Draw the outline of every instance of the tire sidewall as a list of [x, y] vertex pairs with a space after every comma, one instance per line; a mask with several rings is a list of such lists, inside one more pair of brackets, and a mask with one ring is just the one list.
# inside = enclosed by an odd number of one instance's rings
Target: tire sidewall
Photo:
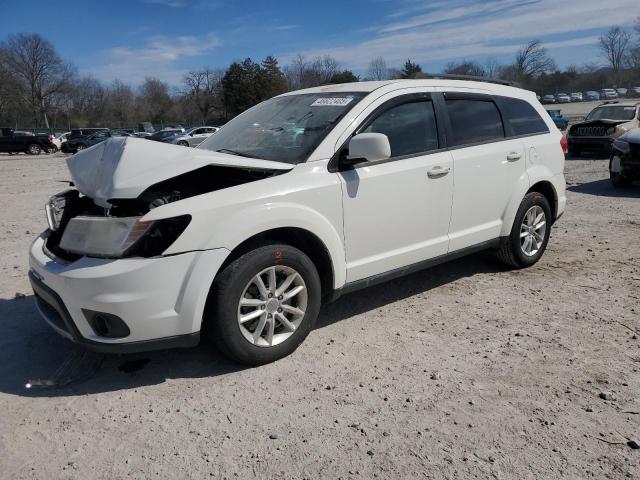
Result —
[[[293, 352], [307, 336], [312, 329], [319, 313], [321, 301], [321, 283], [315, 266], [305, 254], [296, 248], [285, 245], [269, 245], [252, 251], [238, 258], [228, 266], [214, 283], [215, 301], [213, 312], [211, 334], [215, 336], [214, 342], [222, 347], [223, 353], [244, 364], [255, 365], [272, 362]], [[307, 309], [301, 324], [291, 336], [283, 342], [272, 347], [260, 347], [249, 342], [241, 332], [237, 319], [237, 311], [240, 298], [251, 279], [259, 272], [274, 265], [282, 265], [292, 267], [303, 277], [307, 290]]]
[[27, 153], [33, 155], [38, 155], [41, 153], [41, 149], [42, 150], [40, 146], [36, 144], [32, 144], [27, 147]]
[[[551, 231], [552, 217], [550, 205], [546, 197], [538, 192], [531, 192], [525, 196], [520, 205], [515, 218], [510, 237], [513, 253], [520, 265], [526, 267], [533, 265], [541, 258], [545, 251], [547, 246]], [[530, 208], [537, 205], [541, 207], [545, 213], [546, 221], [546, 227], [545, 234], [542, 246], [536, 254], [532, 256], [527, 256], [522, 250], [520, 240], [520, 231], [523, 220], [526, 213]]]

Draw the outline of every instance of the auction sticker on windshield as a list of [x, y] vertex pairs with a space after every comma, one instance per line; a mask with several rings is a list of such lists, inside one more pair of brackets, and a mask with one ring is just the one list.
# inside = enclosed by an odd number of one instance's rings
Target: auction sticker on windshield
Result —
[[328, 98], [319, 98], [314, 101], [310, 106], [345, 106], [349, 104], [353, 99], [352, 97], [332, 97]]

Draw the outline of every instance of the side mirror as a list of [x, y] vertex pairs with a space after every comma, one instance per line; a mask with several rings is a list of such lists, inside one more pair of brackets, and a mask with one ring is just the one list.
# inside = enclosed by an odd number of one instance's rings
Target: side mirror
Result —
[[362, 133], [353, 137], [349, 143], [349, 155], [343, 159], [342, 164], [346, 166], [350, 166], [367, 161], [371, 162], [389, 159], [391, 156], [391, 148], [388, 138], [385, 134], [377, 133]]

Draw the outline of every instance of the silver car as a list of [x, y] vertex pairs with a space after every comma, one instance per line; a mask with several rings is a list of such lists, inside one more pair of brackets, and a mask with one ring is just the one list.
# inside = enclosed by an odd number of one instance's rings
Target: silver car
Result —
[[184, 135], [177, 136], [168, 143], [184, 146], [193, 147], [197, 146], [210, 136], [219, 130], [219, 127], [205, 126], [200, 127], [194, 127], [186, 131]]

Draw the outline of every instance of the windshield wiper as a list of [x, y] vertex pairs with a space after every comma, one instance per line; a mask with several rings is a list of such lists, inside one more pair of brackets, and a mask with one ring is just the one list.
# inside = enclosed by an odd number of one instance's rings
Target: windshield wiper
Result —
[[227, 149], [218, 149], [220, 150], [216, 150], [216, 152], [221, 153], [229, 154], [243, 157], [252, 158], [256, 158], [233, 150]]

